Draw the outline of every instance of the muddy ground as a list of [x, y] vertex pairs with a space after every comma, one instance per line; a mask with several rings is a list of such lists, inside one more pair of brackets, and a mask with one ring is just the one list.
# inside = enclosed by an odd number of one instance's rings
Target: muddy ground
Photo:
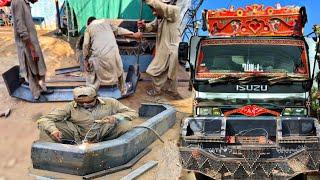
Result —
[[[64, 103], [51, 103], [33, 104], [10, 97], [3, 80], [1, 77], [0, 82], [0, 112], [10, 107], [13, 113], [7, 118], [0, 118], [0, 180], [33, 179], [37, 176], [45, 176], [57, 179], [82, 179], [80, 177], [63, 174], [37, 170], [32, 168], [30, 153], [32, 142], [38, 139], [38, 133], [37, 126], [35, 122], [40, 116], [49, 112], [54, 108], [63, 106]], [[132, 96], [120, 102], [137, 110], [142, 102], [157, 102], [174, 105], [178, 109], [177, 118], [177, 122], [174, 127], [167, 132], [163, 137], [165, 141], [164, 144], [159, 141], [154, 142], [151, 146], [152, 150], [148, 155], [143, 158], [131, 169], [107, 176], [107, 179], [118, 179], [151, 160], [155, 160], [159, 162], [158, 166], [141, 176], [141, 179], [175, 179], [179, 178], [181, 168], [178, 157], [177, 146], [176, 146], [179, 136], [179, 132], [181, 120], [190, 113], [192, 104], [191, 93], [188, 89], [188, 83], [179, 83], [179, 91], [183, 98], [182, 100], [174, 100], [168, 96], [164, 95], [159, 99], [147, 97], [144, 91], [150, 86], [150, 82], [139, 82], [137, 93]], [[51, 32], [39, 31], [39, 38], [48, 69], [47, 76], [54, 76], [54, 69], [77, 65], [73, 46], [65, 40], [67, 38], [56, 38]], [[18, 64], [16, 49], [13, 37], [12, 29], [0, 27], [0, 72], [1, 74], [13, 66]], [[188, 79], [188, 74], [181, 67], [179, 73], [180, 79]]]

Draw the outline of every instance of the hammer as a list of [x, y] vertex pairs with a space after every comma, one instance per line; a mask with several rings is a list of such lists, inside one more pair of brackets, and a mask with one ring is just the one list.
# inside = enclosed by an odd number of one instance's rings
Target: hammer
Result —
[[10, 115], [11, 109], [8, 109], [0, 113], [0, 117], [4, 117], [2, 116], [7, 117]]

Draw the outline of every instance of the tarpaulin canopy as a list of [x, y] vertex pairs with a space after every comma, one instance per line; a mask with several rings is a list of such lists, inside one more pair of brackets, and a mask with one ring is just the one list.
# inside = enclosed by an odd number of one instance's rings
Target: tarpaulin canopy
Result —
[[[78, 24], [78, 29], [82, 29], [86, 24], [88, 17], [93, 16], [97, 18], [120, 19], [140, 19], [140, 12], [141, 0], [80, 0], [82, 1], [76, 0], [68, 0], [69, 5], [74, 11], [76, 15]], [[146, 20], [151, 20], [154, 18], [152, 14], [151, 9], [144, 3], [143, 9], [142, 18]]]
[[0, 0], [0, 7], [7, 6], [11, 1], [12, 0]]

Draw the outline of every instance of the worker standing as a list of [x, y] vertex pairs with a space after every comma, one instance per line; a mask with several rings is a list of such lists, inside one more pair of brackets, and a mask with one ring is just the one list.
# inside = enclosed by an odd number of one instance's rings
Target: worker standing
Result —
[[52, 90], [48, 90], [45, 84], [46, 67], [44, 59], [37, 35], [36, 29], [31, 14], [30, 3], [36, 3], [38, 0], [12, 0], [11, 5], [11, 9], [13, 17], [14, 25], [14, 33], [18, 56], [19, 60], [20, 70], [20, 76], [24, 78], [29, 84], [29, 87], [31, 91], [35, 101], [39, 101], [43, 100], [41, 94], [50, 94], [54, 92]]
[[93, 85], [97, 89], [102, 85], [116, 87], [118, 86], [122, 94], [126, 94], [127, 89], [124, 82], [124, 75], [123, 66], [121, 58], [116, 40], [115, 35], [121, 35], [126, 37], [139, 39], [143, 35], [139, 32], [135, 33], [123, 28], [114, 25], [109, 21], [105, 19], [100, 19], [98, 20], [94, 17], [89, 17], [87, 24], [87, 28], [84, 36], [83, 49], [83, 54], [85, 67], [88, 73], [87, 80], [87, 84]]
[[147, 32], [157, 31], [156, 47], [156, 51], [155, 56], [153, 60], [147, 69], [147, 73], [152, 77], [153, 88], [146, 91], [148, 95], [153, 96], [160, 95], [162, 90], [168, 94], [174, 97], [180, 97], [177, 91], [177, 86], [176, 82], [177, 78], [178, 58], [178, 47], [181, 40], [181, 34], [179, 30], [180, 22], [180, 10], [177, 6], [170, 4], [171, 0], [144, 0], [152, 9], [153, 13], [156, 17], [153, 21], [149, 23], [145, 23], [144, 20], [138, 22], [138, 27], [142, 29]]

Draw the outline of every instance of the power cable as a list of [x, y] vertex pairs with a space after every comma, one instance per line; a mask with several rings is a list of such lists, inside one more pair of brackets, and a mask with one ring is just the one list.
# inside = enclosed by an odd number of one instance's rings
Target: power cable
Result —
[[138, 125], [140, 126], [136, 126], [133, 128], [144, 128], [149, 130], [154, 133], [161, 142], [164, 143], [164, 141], [158, 133], [153, 129], [149, 127], [145, 126], [144, 126]]

